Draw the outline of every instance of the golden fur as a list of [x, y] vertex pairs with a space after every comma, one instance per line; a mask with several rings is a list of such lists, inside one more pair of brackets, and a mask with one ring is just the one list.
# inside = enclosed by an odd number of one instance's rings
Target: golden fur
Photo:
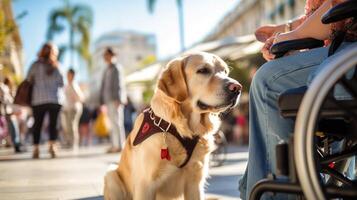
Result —
[[[162, 134], [155, 134], [136, 146], [132, 146], [143, 119], [143, 114], [139, 115], [122, 151], [119, 166], [115, 171], [108, 172], [105, 177], [104, 196], [106, 200], [122, 200], [186, 199], [204, 199], [204, 187], [205, 179], [208, 173], [208, 157], [214, 146], [213, 137], [219, 126], [219, 120], [217, 114], [232, 106], [228, 105], [220, 108], [201, 109], [195, 105], [199, 99], [211, 105], [219, 105], [225, 103], [224, 97], [224, 83], [235, 80], [228, 78], [228, 68], [225, 62], [218, 57], [212, 54], [200, 52], [187, 55], [170, 61], [159, 79], [155, 93], [151, 101], [151, 107], [156, 115], [175, 125], [181, 137], [191, 137], [197, 134], [200, 139], [194, 150], [191, 158], [185, 167], [177, 168], [186, 158], [185, 150], [176, 138], [170, 134], [167, 134], [166, 142], [171, 156], [171, 161], [160, 159], [160, 150], [164, 145]], [[197, 70], [202, 67], [207, 68], [211, 74], [207, 75], [198, 74]]]

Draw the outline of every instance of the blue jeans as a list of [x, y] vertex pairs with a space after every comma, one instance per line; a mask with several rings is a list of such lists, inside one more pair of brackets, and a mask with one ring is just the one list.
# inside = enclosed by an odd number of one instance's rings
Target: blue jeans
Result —
[[[252, 188], [260, 180], [266, 178], [269, 173], [276, 173], [275, 158], [275, 147], [277, 144], [288, 140], [293, 132], [294, 124], [294, 120], [281, 118], [277, 102], [280, 94], [288, 89], [300, 87], [308, 84], [314, 71], [319, 71], [335, 56], [339, 53], [327, 58], [328, 48], [324, 47], [302, 52], [265, 63], [257, 72], [250, 87], [249, 134], [249, 152], [248, 165], [245, 173], [240, 182], [239, 191], [240, 189], [242, 199], [248, 199]], [[286, 199], [287, 196], [279, 195], [273, 199]], [[267, 198], [266, 194], [263, 198]]]
[[6, 117], [6, 118], [8, 125], [9, 132], [11, 136], [12, 141], [15, 148], [19, 147], [21, 143], [20, 142], [20, 133], [19, 129], [18, 122], [15, 116], [11, 115], [10, 115]]

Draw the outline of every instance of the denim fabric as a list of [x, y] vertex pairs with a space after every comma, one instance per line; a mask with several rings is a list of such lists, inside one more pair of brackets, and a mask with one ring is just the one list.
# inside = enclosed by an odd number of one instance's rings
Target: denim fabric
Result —
[[[330, 62], [330, 60], [341, 53], [341, 51], [332, 56], [327, 58], [327, 54], [328, 48], [324, 47], [302, 52], [268, 62], [261, 67], [257, 72], [251, 85], [250, 92], [249, 135], [250, 133], [249, 144], [249, 156], [247, 169], [243, 177], [240, 181], [239, 191], [240, 190], [242, 199], [248, 199], [252, 188], [258, 181], [265, 178], [271, 173], [276, 173], [275, 158], [275, 147], [279, 142], [287, 141], [293, 132], [294, 122], [292, 119], [285, 119], [280, 116], [277, 100], [280, 94], [288, 89], [300, 87], [309, 84], [319, 71]], [[287, 195], [270, 196], [264, 195], [262, 199], [288, 199]], [[345, 44], [339, 49], [348, 49], [349, 45]], [[341, 95], [341, 90], [336, 91]]]
[[[320, 65], [327, 57], [327, 48], [319, 48], [304, 52], [301, 52], [265, 63], [257, 72], [254, 77], [250, 88], [249, 134], [249, 156], [247, 169], [240, 183], [241, 199], [248, 199], [251, 190], [256, 182], [267, 177], [268, 173], [275, 173], [275, 146], [280, 142], [287, 141], [293, 131], [294, 121], [290, 119], [285, 119], [280, 116], [277, 101], [280, 94], [289, 89], [306, 85], [308, 75]], [[268, 199], [265, 194], [262, 199]], [[286, 199], [286, 196], [280, 199]]]
[[18, 146], [20, 146], [20, 134], [18, 122], [16, 118], [16, 116], [12, 115], [8, 116], [6, 118], [8, 125], [9, 132], [11, 136], [11, 139], [15, 147]]

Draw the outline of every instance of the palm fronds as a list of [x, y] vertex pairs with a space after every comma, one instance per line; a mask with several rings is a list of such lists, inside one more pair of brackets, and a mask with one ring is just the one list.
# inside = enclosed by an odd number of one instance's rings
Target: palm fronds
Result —
[[[71, 59], [75, 50], [83, 60], [85, 60], [89, 67], [91, 64], [90, 42], [91, 38], [90, 30], [92, 26], [93, 22], [93, 11], [89, 6], [80, 4], [71, 5], [68, 0], [64, 0], [64, 5], [61, 7], [53, 10], [50, 15], [49, 20], [49, 26], [47, 32], [47, 40], [53, 40], [54, 36], [61, 33], [65, 30], [65, 27], [69, 27], [68, 29], [70, 37], [67, 45], [62, 45], [61, 52], [61, 57], [65, 51], [70, 50], [72, 55], [71, 54]], [[77, 35], [79, 38], [78, 42], [74, 39]], [[73, 65], [73, 58], [71, 60], [71, 65]]]

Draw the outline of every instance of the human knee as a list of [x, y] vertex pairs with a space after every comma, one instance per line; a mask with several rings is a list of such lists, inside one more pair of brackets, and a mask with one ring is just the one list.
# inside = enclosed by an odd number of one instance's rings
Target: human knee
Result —
[[260, 67], [255, 74], [252, 81], [251, 86], [251, 92], [257, 92], [261, 90], [259, 89], [266, 87], [269, 81], [275, 73], [275, 70], [278, 63], [274, 60], [267, 62]]

